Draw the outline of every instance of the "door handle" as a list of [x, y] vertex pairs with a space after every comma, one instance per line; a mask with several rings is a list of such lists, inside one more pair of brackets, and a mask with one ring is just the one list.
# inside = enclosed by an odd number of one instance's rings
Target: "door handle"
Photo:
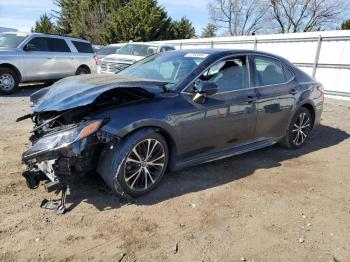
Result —
[[296, 89], [293, 88], [289, 93], [293, 95], [296, 95], [298, 93]]
[[52, 59], [52, 57], [45, 57], [48, 59]]
[[247, 97], [244, 101], [244, 102], [251, 103], [257, 100], [258, 99], [254, 96], [251, 95], [247, 96]]

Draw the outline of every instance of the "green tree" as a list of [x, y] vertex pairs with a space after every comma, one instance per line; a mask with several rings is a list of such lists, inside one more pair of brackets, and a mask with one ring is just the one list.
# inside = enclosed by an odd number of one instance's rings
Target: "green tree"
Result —
[[205, 38], [214, 37], [216, 37], [217, 26], [216, 25], [212, 23], [208, 23], [206, 27], [204, 28], [203, 29], [202, 34], [201, 36]]
[[131, 0], [130, 2], [117, 10], [114, 11], [107, 27], [107, 32], [103, 34], [106, 42], [125, 42], [130, 40], [137, 41], [150, 41], [167, 39], [171, 35], [170, 28], [171, 20], [164, 9], [158, 5], [156, 0]]
[[110, 43], [106, 39], [102, 37], [106, 29], [113, 12], [117, 11], [125, 4], [130, 1], [124, 0], [101, 0], [97, 1], [93, 0], [55, 0], [55, 4], [58, 8], [58, 11], [54, 11], [57, 22], [58, 31], [63, 34], [68, 34], [74, 36], [81, 37], [89, 40], [95, 44], [101, 44]]
[[170, 27], [171, 35], [170, 37], [173, 39], [189, 39], [195, 37], [195, 29], [190, 21], [190, 20], [185, 17], [182, 17], [181, 20], [172, 22]]
[[343, 30], [350, 30], [350, 18], [349, 20], [345, 20], [341, 25], [340, 29]]
[[54, 24], [51, 20], [49, 16], [45, 13], [46, 14], [41, 15], [38, 21], [35, 22], [35, 26], [30, 30], [33, 32], [40, 33], [53, 34], [57, 33], [57, 31]]

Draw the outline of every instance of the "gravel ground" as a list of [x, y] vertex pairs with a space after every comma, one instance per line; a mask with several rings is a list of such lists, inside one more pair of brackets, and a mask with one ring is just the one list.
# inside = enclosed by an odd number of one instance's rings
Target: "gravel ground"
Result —
[[315, 129], [308, 144], [300, 150], [292, 151], [275, 146], [238, 156], [168, 174], [156, 190], [131, 204], [121, 204], [98, 177], [75, 179], [75, 185], [71, 188], [67, 200], [71, 211], [61, 216], [38, 207], [42, 200], [49, 197], [58, 198], [54, 195], [45, 193], [42, 187], [34, 191], [27, 189], [21, 174], [25, 168], [20, 162], [21, 153], [30, 146], [28, 140], [31, 122], [27, 120], [16, 124], [15, 119], [29, 111], [29, 94], [39, 88], [30, 85], [11, 97], [0, 97], [1, 126], [0, 143], [0, 261], [256, 261], [350, 261], [350, 163], [349, 159], [350, 141], [350, 101], [327, 99], [322, 118], [322, 125]]

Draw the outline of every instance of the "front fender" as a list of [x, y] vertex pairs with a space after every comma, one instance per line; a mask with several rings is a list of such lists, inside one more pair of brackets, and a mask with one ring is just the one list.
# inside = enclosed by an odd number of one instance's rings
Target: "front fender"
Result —
[[173, 135], [173, 130], [171, 126], [167, 123], [163, 121], [155, 119], [145, 119], [147, 120], [142, 120], [136, 121], [125, 126], [117, 126], [113, 124], [116, 124], [112, 121], [110, 121], [100, 129], [108, 133], [112, 134], [121, 138], [138, 129], [146, 127], [153, 127], [162, 129], [168, 133], [172, 135]]
[[148, 119], [146, 120], [142, 120], [134, 122], [121, 128], [113, 126], [113, 122], [110, 121], [106, 124], [99, 130], [101, 130], [114, 135], [121, 139], [126, 136], [135, 131], [144, 128], [153, 128], [161, 133], [165, 138], [167, 140], [170, 152], [170, 159], [169, 168], [173, 170], [179, 149], [179, 142], [178, 135], [173, 127], [166, 122], [160, 120], [154, 119]]

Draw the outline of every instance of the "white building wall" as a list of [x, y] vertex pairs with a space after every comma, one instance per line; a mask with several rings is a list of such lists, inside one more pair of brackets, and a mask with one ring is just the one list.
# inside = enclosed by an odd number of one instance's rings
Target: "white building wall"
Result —
[[[329, 31], [302, 33], [265, 35], [230, 37], [223, 37], [165, 41], [158, 41], [160, 42], [175, 45], [177, 49], [217, 48], [248, 49], [254, 49], [279, 55], [286, 58], [293, 63], [300, 67], [302, 70], [311, 75], [315, 72], [315, 78], [324, 84], [325, 89], [328, 93], [339, 94], [350, 96], [350, 30], [343, 30], [339, 31]], [[319, 47], [319, 56], [317, 56]]]

